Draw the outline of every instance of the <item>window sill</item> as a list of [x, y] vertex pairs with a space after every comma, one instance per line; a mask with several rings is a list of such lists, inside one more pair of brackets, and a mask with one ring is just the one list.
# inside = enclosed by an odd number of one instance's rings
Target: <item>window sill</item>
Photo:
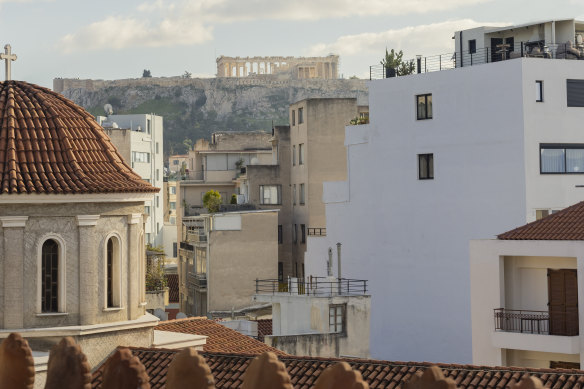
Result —
[[123, 307], [109, 307], [107, 308], [103, 308], [102, 312], [109, 312], [120, 311], [126, 309]]
[[139, 306], [142, 307], [147, 305], [147, 302], [143, 302], [139, 303]]
[[64, 316], [68, 316], [68, 313], [66, 312], [53, 312], [51, 313], [37, 313], [36, 316], [39, 317], [55, 317]]

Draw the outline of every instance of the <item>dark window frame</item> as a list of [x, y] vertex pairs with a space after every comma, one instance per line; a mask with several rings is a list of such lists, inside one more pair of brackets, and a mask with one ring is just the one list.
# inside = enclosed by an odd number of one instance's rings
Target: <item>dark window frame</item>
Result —
[[584, 107], [584, 79], [566, 79], [566, 87], [567, 107]]
[[[425, 93], [427, 94], [422, 94], [416, 95], [415, 103], [416, 107], [416, 120], [429, 120], [433, 118], [433, 108], [432, 93]], [[420, 115], [419, 104], [419, 100], [420, 98], [424, 98], [423, 106], [424, 105], [425, 106], [424, 115]], [[428, 97], [430, 97], [430, 103], [432, 107], [430, 114], [428, 114]]]
[[306, 243], [306, 226], [305, 224], [301, 224], [300, 226], [301, 230], [301, 243], [304, 244]]
[[295, 126], [296, 124], [296, 117], [295, 110], [291, 110], [292, 122], [292, 126]]
[[303, 107], [299, 107], [298, 110], [298, 124], [300, 124], [304, 123]]
[[[576, 172], [572, 172], [566, 171], [567, 165], [567, 155], [566, 150], [572, 149], [573, 150], [584, 150], [584, 144], [540, 144], [539, 153], [539, 168], [540, 174], [547, 175], [559, 175], [557, 174], [566, 175], [564, 174], [573, 175], [579, 175], [584, 174], [584, 170]], [[564, 171], [560, 172], [542, 172], [542, 150], [545, 149], [564, 150]]]
[[536, 80], [536, 84], [537, 88], [536, 90], [539, 94], [539, 99], [538, 99], [536, 94], [536, 102], [542, 102], [544, 101], [543, 88], [543, 80]]
[[43, 313], [59, 313], [59, 272], [60, 258], [59, 245], [57, 241], [53, 239], [48, 239], [42, 244], [41, 255], [41, 311]]
[[283, 244], [283, 227], [282, 225], [278, 225], [278, 244]]
[[[433, 153], [428, 153], [424, 154], [418, 154], [418, 180], [433, 180], [435, 175], [434, 174]], [[425, 174], [423, 174], [423, 167], [425, 167]]]
[[468, 40], [468, 50], [469, 54], [475, 54], [476, 52], [476, 39], [470, 39], [472, 40]]
[[[278, 184], [276, 185], [264, 184], [266, 185], [259, 185], [259, 199], [260, 205], [281, 205], [282, 203], [282, 186]], [[264, 192], [265, 191], [264, 187], [276, 187], [277, 189], [277, 203], [265, 202]]]

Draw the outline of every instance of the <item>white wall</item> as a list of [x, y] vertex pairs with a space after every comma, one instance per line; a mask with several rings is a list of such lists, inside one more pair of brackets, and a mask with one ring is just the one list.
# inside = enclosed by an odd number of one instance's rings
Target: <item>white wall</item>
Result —
[[[575, 177], [543, 177], [539, 175], [539, 142], [557, 139], [556, 134], [566, 131], [572, 134], [563, 138], [579, 141], [567, 127], [574, 125], [566, 116], [574, 115], [575, 123], [583, 112], [567, 111], [565, 94], [556, 96], [564, 105], [557, 103], [554, 126], [547, 118], [543, 129], [537, 119], [527, 121], [534, 109], [524, 99], [534, 100], [535, 73], [562, 72], [576, 78], [577, 65], [562, 61], [545, 61], [534, 59], [517, 59], [446, 71], [380, 80], [370, 83], [370, 125], [347, 127], [346, 136], [348, 149], [349, 185], [348, 201], [327, 203], [327, 238], [309, 247], [306, 274], [323, 274], [327, 247], [337, 242], [343, 243], [343, 274], [355, 278], [368, 279], [372, 296], [372, 354], [373, 358], [469, 363], [471, 359], [470, 285], [469, 279], [468, 243], [471, 239], [489, 238], [530, 221], [531, 210], [544, 206], [549, 191], [553, 192], [555, 206], [561, 208], [574, 203], [580, 192], [574, 187]], [[433, 94], [433, 120], [416, 121], [415, 95], [425, 93]], [[431, 180], [417, 180], [417, 154], [433, 153], [435, 178]], [[566, 83], [555, 76], [548, 83]], [[541, 182], [554, 181], [554, 189]], [[525, 163], [536, 164], [536, 171], [531, 165], [526, 169]], [[530, 157], [524, 156], [524, 148], [529, 151]], [[324, 198], [330, 197], [325, 186]]]
[[[533, 367], [540, 367], [546, 356], [551, 360], [555, 357], [552, 353], [572, 354], [572, 357], [559, 360], [570, 361], [579, 352], [577, 359], [584, 363], [584, 343], [581, 336], [571, 337], [565, 336], [526, 334], [503, 332], [495, 332], [493, 309], [502, 307], [512, 309], [534, 309], [527, 306], [516, 306], [525, 304], [540, 303], [533, 300], [534, 296], [522, 296], [522, 291], [533, 287], [533, 279], [525, 279], [527, 285], [513, 285], [507, 281], [509, 277], [518, 280], [518, 273], [521, 269], [554, 268], [573, 268], [577, 263], [578, 275], [578, 300], [584, 301], [584, 284], [581, 280], [584, 267], [584, 241], [521, 241], [499, 240], [476, 240], [470, 242], [472, 339], [472, 363], [479, 365], [510, 365], [522, 360]], [[580, 334], [584, 334], [584, 306], [579, 304]], [[529, 357], [515, 352], [510, 354], [507, 349], [537, 352]], [[541, 288], [547, 295], [547, 279], [540, 279]], [[536, 359], [541, 362], [528, 362]]]

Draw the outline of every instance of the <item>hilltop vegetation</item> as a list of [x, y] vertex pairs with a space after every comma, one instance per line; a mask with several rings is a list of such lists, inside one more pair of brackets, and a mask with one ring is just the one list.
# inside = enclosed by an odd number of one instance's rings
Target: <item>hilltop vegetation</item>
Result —
[[198, 79], [186, 80], [184, 85], [165, 85], [152, 77], [152, 84], [133, 85], [112, 81], [107, 86], [93, 89], [85, 88], [65, 89], [62, 94], [86, 108], [92, 115], [104, 115], [103, 105], [108, 103], [113, 106], [115, 114], [155, 113], [164, 117], [164, 151], [166, 155], [186, 152], [185, 139], [208, 138], [212, 132], [229, 130], [240, 131], [262, 130], [270, 131], [272, 125], [288, 125], [288, 107], [290, 103], [309, 97], [357, 97], [360, 104], [367, 104], [367, 88], [362, 80], [302, 80], [279, 85], [239, 85], [235, 79]]

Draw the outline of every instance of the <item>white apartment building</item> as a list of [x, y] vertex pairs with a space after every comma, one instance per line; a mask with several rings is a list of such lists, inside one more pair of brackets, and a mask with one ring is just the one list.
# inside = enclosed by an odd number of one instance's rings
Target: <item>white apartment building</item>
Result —
[[395, 360], [417, 360], [467, 363], [471, 361], [471, 307], [468, 251], [470, 239], [484, 238], [536, 219], [537, 215], [560, 209], [584, 199], [583, 177], [584, 167], [584, 103], [579, 96], [584, 96], [584, 62], [541, 58], [519, 58], [481, 65], [373, 81], [369, 86], [370, 124], [346, 127], [345, 144], [347, 148], [348, 180], [324, 184], [323, 199], [326, 204], [327, 238], [307, 238], [306, 274], [317, 274], [324, 266], [328, 248], [339, 242], [343, 244], [343, 274], [371, 281], [371, 353], [373, 358]]
[[584, 267], [584, 201], [548, 217], [499, 235], [497, 239], [472, 241], [470, 248], [473, 364], [485, 365], [580, 369], [584, 360], [584, 342], [580, 335], [584, 333], [584, 311], [579, 301], [584, 301], [584, 286], [582, 282]]
[[[97, 116], [98, 123], [103, 126], [114, 144], [125, 160], [137, 174], [157, 188], [163, 188], [163, 170], [164, 166], [163, 153], [163, 117], [152, 114], [132, 114], [128, 115], [111, 115], [107, 117]], [[164, 223], [163, 218], [164, 199], [162, 190], [153, 196], [152, 200], [145, 203], [145, 210], [149, 217], [145, 225], [146, 243], [160, 247], [163, 243], [162, 231]]]

